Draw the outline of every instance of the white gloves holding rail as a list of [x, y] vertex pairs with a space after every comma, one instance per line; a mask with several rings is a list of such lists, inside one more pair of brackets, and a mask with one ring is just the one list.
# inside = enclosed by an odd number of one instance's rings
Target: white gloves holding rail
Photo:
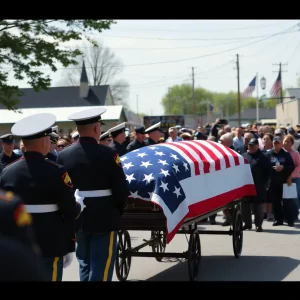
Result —
[[73, 253], [69, 253], [63, 257], [63, 268], [67, 268], [72, 263], [73, 259], [73, 257], [74, 253], [72, 252]]

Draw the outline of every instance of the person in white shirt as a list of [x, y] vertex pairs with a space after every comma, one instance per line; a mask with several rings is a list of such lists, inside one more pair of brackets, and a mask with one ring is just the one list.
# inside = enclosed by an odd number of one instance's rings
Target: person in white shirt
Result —
[[174, 127], [170, 127], [168, 131], [169, 132], [169, 136], [167, 140], [165, 141], [168, 142], [173, 142], [182, 141], [182, 138], [180, 137], [178, 137], [178, 130]]

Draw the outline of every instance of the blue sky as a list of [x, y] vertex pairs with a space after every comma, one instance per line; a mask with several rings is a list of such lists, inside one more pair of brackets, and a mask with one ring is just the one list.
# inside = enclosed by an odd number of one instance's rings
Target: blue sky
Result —
[[[191, 20], [119, 20], [110, 30], [96, 34], [92, 37], [103, 42], [105, 46], [110, 47], [125, 66], [123, 70], [116, 79], [126, 79], [130, 85], [130, 93], [128, 101], [131, 110], [136, 112], [137, 108], [136, 101], [138, 95], [140, 113], [159, 115], [163, 114], [163, 108], [160, 103], [170, 86], [177, 84], [192, 82], [192, 66], [195, 70], [195, 85], [214, 91], [220, 92], [237, 91], [236, 53], [240, 55], [240, 87], [242, 92], [257, 73], [267, 79], [267, 91], [268, 93], [277, 76], [278, 66], [272, 65], [280, 62], [289, 64], [282, 69], [288, 71], [283, 73], [283, 87], [296, 87], [297, 72], [300, 74], [300, 31], [269, 37], [273, 34], [281, 32], [296, 24], [298, 20], [207, 20], [203, 21]], [[53, 81], [53, 86], [59, 85], [63, 70], [51, 74]], [[17, 84], [21, 87], [29, 87], [26, 83], [19, 83], [11, 78], [10, 84]], [[260, 42], [253, 43], [262, 39], [266, 39]], [[138, 65], [154, 63], [150, 65]], [[252, 45], [241, 46], [252, 43]], [[242, 48], [230, 50], [238, 47]]]

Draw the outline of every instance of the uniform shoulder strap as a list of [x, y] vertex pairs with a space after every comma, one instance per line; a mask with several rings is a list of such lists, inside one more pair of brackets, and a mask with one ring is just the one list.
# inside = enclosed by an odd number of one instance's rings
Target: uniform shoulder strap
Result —
[[57, 167], [60, 167], [61, 165], [47, 158], [45, 158], [45, 161]]

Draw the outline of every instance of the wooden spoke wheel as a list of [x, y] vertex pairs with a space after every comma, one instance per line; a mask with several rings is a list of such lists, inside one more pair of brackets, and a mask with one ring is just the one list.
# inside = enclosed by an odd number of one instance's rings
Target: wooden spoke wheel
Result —
[[197, 280], [200, 268], [201, 258], [201, 248], [200, 237], [198, 232], [196, 228], [190, 235], [188, 251], [187, 256], [188, 254], [188, 267], [189, 277], [191, 281], [195, 281]]
[[[166, 248], [166, 234], [162, 231], [153, 231], [155, 230], [151, 231], [151, 239], [156, 238], [152, 245], [152, 252], [155, 253], [164, 253]], [[155, 259], [159, 262], [163, 261], [162, 260], [162, 257], [155, 257]]]
[[241, 256], [243, 244], [243, 224], [242, 217], [241, 213], [239, 209], [235, 209], [234, 211], [233, 222], [233, 235], [232, 239], [233, 243], [233, 249], [235, 257], [238, 258]]
[[118, 234], [118, 239], [117, 250], [115, 266], [116, 275], [120, 282], [121, 281], [126, 281], [127, 277], [128, 277], [131, 265], [131, 259], [132, 259], [130, 255], [126, 255], [126, 251], [130, 250], [131, 248], [131, 241], [129, 233], [125, 230], [126, 231], [120, 231]]

